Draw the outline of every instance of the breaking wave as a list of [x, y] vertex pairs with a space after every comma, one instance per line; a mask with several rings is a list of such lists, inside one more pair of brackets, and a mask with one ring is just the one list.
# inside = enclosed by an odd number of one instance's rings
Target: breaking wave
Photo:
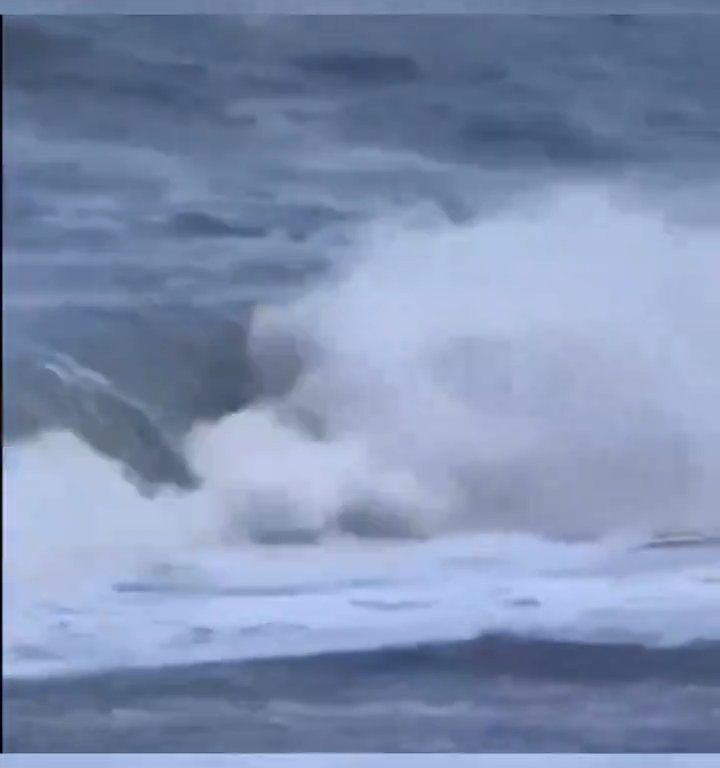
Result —
[[[243, 357], [232, 389], [223, 378], [224, 406], [197, 410], [173, 431], [159, 418], [155, 441], [184, 465], [174, 473], [186, 480], [142, 495], [121, 468], [134, 463], [123, 452], [86, 438], [74, 423], [58, 421], [52, 429], [72, 429], [78, 436], [46, 432], [5, 446], [5, 494], [10, 503], [10, 534], [38, 554], [37, 538], [46, 538], [44, 563], [62, 546], [75, 552], [83, 536], [110, 549], [149, 545], [326, 540], [338, 535], [420, 537], [464, 529], [526, 531], [565, 538], [717, 528], [720, 367], [715, 351], [720, 341], [718, 234], [669, 225], [661, 216], [604, 190], [575, 187], [504, 213], [458, 226], [430, 207], [367, 224], [334, 257], [335, 268], [310, 291], [288, 303], [255, 307], [246, 340], [235, 334], [229, 348]], [[167, 392], [183, 388], [183, 372], [158, 365]], [[84, 376], [96, 399], [113, 395], [109, 382]], [[192, 364], [193, 355], [176, 354], [173, 365]], [[131, 397], [124, 395], [124, 412], [139, 413]], [[217, 368], [206, 370], [208, 386], [217, 386]], [[56, 535], [57, 527], [73, 528], [73, 539]]]

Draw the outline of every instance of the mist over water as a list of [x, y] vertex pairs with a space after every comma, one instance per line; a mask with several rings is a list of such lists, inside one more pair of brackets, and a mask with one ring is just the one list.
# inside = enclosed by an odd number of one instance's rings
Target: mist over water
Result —
[[717, 641], [720, 636], [720, 310], [718, 30], [716, 17], [189, 17], [14, 17], [5, 24], [3, 315], [4, 660], [12, 750], [332, 749], [718, 749]]
[[[533, 533], [567, 540], [625, 534], [647, 537], [670, 532], [714, 533], [717, 529], [718, 394], [720, 370], [714, 350], [720, 329], [713, 291], [720, 278], [716, 233], [670, 224], [654, 209], [625, 203], [619, 189], [571, 185], [497, 215], [457, 225], [436, 209], [410, 210], [361, 227], [335, 257], [336, 267], [314, 288], [288, 304], [257, 306], [250, 320], [246, 352], [258, 392], [249, 405], [220, 418], [197, 422], [177, 449], [199, 483], [196, 491], [166, 488], [153, 498], [144, 497], [121, 466], [69, 435], [55, 434], [13, 448], [6, 498], [27, 513], [15, 517], [14, 557], [41, 573], [55, 557], [76, 569], [121, 553], [135, 558], [200, 545], [242, 546], [243, 542], [331, 543], [339, 535], [420, 539], [460, 530]], [[51, 464], [53, 475], [39, 487], [33, 481]]]
[[[256, 312], [249, 344], [267, 378], [285, 377], [285, 391], [200, 431], [191, 444], [200, 473], [221, 489], [242, 514], [266, 497], [269, 511], [315, 530], [350, 526], [428, 534], [459, 527], [533, 531], [558, 535], [595, 535], [620, 530], [703, 529], [717, 522], [712, 482], [717, 459], [717, 416], [713, 404], [720, 370], [711, 351], [719, 323], [711, 286], [718, 284], [717, 235], [669, 228], [656, 213], [623, 209], [607, 189], [569, 188], [538, 205], [460, 226], [429, 215], [377, 222], [359, 237], [340, 275], [288, 307]], [[297, 369], [286, 372], [288, 348], [299, 357]]]

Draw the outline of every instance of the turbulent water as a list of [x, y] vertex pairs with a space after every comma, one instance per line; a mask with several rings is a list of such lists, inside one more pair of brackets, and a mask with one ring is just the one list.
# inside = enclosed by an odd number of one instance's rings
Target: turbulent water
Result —
[[297, 17], [12, 18], [5, 23], [3, 331], [4, 656], [6, 748], [13, 750], [711, 751], [720, 749], [720, 204], [720, 17]]

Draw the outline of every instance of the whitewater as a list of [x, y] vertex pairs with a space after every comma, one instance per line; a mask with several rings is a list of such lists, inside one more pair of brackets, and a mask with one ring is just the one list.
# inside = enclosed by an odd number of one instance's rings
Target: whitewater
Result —
[[3, 654], [5, 747], [11, 751], [711, 751], [720, 747], [720, 357], [717, 101], [715, 24], [712, 19], [476, 17], [222, 18], [18, 19], [7, 24], [6, 201], [3, 264]]
[[658, 215], [642, 209], [622, 211], [609, 190], [570, 188], [529, 207], [457, 227], [429, 211], [370, 223], [336, 259], [337, 271], [290, 304], [255, 309], [248, 343], [265, 393], [247, 408], [190, 430], [183, 449], [202, 482], [196, 491], [163, 490], [151, 498], [142, 495], [118, 465], [69, 433], [50, 433], [5, 449], [6, 674], [39, 675], [118, 666], [311, 653], [470, 638], [492, 632], [588, 641], [618, 639], [665, 645], [720, 639], [717, 500], [718, 423], [712, 422], [720, 372], [713, 350], [720, 333], [713, 291], [719, 277], [716, 233], [669, 227]]

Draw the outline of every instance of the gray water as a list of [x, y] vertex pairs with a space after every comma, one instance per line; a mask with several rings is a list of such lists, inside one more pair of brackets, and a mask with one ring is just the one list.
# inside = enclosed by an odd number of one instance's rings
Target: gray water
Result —
[[[369, 223], [414, 210], [452, 230], [490, 219], [529, 201], [544, 201], [556, 185], [622, 185], [621, 211], [645, 207], [702, 237], [714, 237], [720, 217], [719, 17], [604, 16], [347, 17], [18, 17], [5, 20], [3, 314], [4, 452], [33, 450], [48, 433], [62, 431], [116, 465], [141, 498], [200, 491], [209, 484], [205, 465], [189, 456], [185, 438], [193, 428], [283, 397], [317, 361], [294, 337], [267, 363], [250, 345], [258, 309], [282, 308], [332, 276], [339, 255]], [[88, 672], [5, 680], [4, 747], [10, 751], [584, 751], [710, 752], [720, 750], [720, 656], [716, 640], [700, 628], [674, 647], [550, 640], [511, 633], [446, 643], [258, 661], [234, 660]], [[503, 377], [517, 348], [550, 393], [520, 404], [521, 418], [538, 411], [558, 447], [532, 469], [485, 470], [471, 485], [473, 505], [489, 505], [481, 527], [497, 525], [499, 503], [508, 505], [503, 529], [591, 536], [644, 508], [660, 528], [717, 527], [718, 375], [712, 351], [720, 329], [711, 283], [714, 266], [688, 256], [687, 269], [675, 258], [668, 273], [689, 334], [683, 375], [653, 401], [639, 402], [634, 392], [591, 389], [600, 372], [624, 382], [592, 348], [581, 353], [528, 352], [526, 337], [506, 338], [478, 350], [482, 375]], [[332, 530], [364, 539], [413, 539], [480, 525], [465, 509], [427, 528], [365, 497], [327, 523]], [[243, 523], [251, 540], [332, 548], [321, 527], [278, 513], [279, 528]], [[300, 401], [297, 416], [320, 443], [342, 429], [358, 432], [364, 396], [341, 418]], [[376, 290], [411, 295], [422, 261], [407, 274], [370, 272]], [[356, 385], [369, 376], [394, 383], [383, 359], [358, 354]], [[406, 463], [420, 477], [428, 466], [445, 473], [445, 456], [413, 456]], [[507, 413], [507, 398], [492, 379], [482, 403]], [[7, 496], [6, 513], [33, 520], [22, 495]], [[429, 302], [412, 321], [423, 334], [427, 318], [450, 307]], [[632, 242], [651, 257], [636, 283], [647, 286], [656, 242]], [[629, 301], [620, 280], [612, 289], [618, 321]], [[42, 482], [62, 482], [63, 465], [49, 462]], [[634, 331], [652, 336], [654, 316], [640, 313]], [[380, 320], [373, 330], [379, 349], [394, 332]], [[574, 368], [590, 371], [573, 402]], [[564, 505], [587, 513], [570, 529]], [[318, 397], [328, 403], [345, 385], [341, 379]], [[574, 238], [593, 222], [583, 219], [568, 226]], [[368, 340], [349, 331], [341, 350]], [[608, 262], [613, 264], [611, 217], [607, 222]], [[353, 292], [336, 300], [355, 312]], [[574, 479], [543, 485], [546, 476]], [[612, 504], [623, 512], [605, 519]], [[528, 519], [528, 497], [538, 517]]]

